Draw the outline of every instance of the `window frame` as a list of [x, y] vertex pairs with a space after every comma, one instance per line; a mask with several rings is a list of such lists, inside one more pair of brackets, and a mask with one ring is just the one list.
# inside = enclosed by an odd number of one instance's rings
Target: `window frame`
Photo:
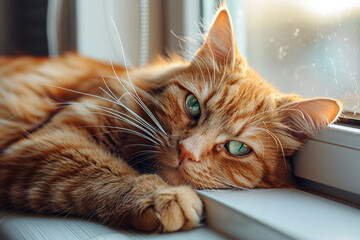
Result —
[[299, 183], [307, 188], [344, 200], [360, 205], [360, 187], [358, 183], [360, 182], [360, 175], [355, 171], [360, 168], [360, 130], [354, 127], [342, 126], [338, 124], [331, 124], [317, 135], [306, 142], [302, 149], [294, 155], [293, 160], [294, 175], [300, 179]]
[[[324, 192], [343, 199], [345, 195], [360, 196], [360, 188], [356, 183], [360, 182], [360, 175], [349, 174], [345, 175], [344, 173], [351, 173], [356, 169], [360, 169], [360, 129], [348, 126], [343, 126], [336, 124], [331, 124], [323, 131], [316, 136], [306, 142], [302, 149], [293, 156], [293, 168], [295, 177], [299, 180], [299, 184], [305, 185], [309, 188], [313, 188], [318, 191]], [[209, 11], [213, 11], [217, 1], [210, 2], [205, 0], [201, 0], [203, 17], [207, 21], [211, 21]], [[241, 6], [243, 1], [237, 2], [234, 0], [227, 0], [228, 7], [233, 6]], [[341, 164], [334, 158], [337, 156], [346, 156], [341, 158]], [[319, 187], [324, 185], [331, 188], [331, 191], [327, 188]], [[243, 28], [239, 30], [244, 34]], [[350, 200], [355, 198], [358, 199], [358, 197], [352, 197]], [[301, 184], [306, 180], [306, 184]], [[357, 199], [356, 203], [360, 203]]]

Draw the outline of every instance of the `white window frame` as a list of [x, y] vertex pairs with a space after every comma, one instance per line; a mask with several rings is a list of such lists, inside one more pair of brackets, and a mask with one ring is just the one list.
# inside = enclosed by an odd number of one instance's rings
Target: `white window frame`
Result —
[[[294, 172], [295, 176], [318, 183], [353, 194], [355, 194], [356, 199], [346, 199], [359, 203], [360, 187], [360, 176], [359, 172], [360, 168], [360, 130], [354, 127], [350, 127], [332, 124], [330, 126], [308, 141], [307, 141], [302, 150], [299, 151], [294, 157]], [[331, 195], [335, 195], [336, 197], [343, 198], [342, 193], [336, 194], [336, 191], [332, 191]], [[318, 190], [322, 190], [316, 187], [314, 187]]]

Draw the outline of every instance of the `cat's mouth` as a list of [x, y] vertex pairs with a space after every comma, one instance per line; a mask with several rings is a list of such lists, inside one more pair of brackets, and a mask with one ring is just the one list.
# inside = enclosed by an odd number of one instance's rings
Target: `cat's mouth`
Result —
[[178, 136], [171, 136], [168, 140], [166, 145], [162, 148], [161, 154], [156, 155], [160, 159], [160, 163], [157, 168], [157, 172], [168, 182], [172, 185], [191, 185], [191, 163], [194, 163], [190, 160], [195, 158], [192, 157], [187, 153], [181, 150], [179, 146]]

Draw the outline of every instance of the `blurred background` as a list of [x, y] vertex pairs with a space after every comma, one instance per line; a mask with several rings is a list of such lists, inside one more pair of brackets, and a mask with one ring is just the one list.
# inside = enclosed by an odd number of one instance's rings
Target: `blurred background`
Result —
[[[167, 54], [174, 51], [190, 59], [203, 39], [202, 35], [211, 22], [218, 3], [217, 0], [37, 0], [0, 0], [0, 55], [47, 55], [54, 56], [69, 51], [76, 51], [84, 55], [106, 61], [111, 61], [130, 66], [144, 65], [158, 54]], [[261, 75], [284, 92], [294, 92], [307, 97], [323, 96], [337, 98], [343, 101], [350, 117], [360, 112], [360, 0], [226, 0], [227, 4], [233, 19], [238, 45], [241, 52]]]

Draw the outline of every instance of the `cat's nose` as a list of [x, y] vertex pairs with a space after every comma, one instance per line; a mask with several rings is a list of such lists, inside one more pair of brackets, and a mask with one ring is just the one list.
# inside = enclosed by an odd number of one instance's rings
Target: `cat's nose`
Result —
[[185, 143], [184, 145], [181, 141], [179, 144], [180, 153], [179, 156], [179, 165], [180, 165], [187, 161], [197, 161], [193, 153], [186, 148]]

